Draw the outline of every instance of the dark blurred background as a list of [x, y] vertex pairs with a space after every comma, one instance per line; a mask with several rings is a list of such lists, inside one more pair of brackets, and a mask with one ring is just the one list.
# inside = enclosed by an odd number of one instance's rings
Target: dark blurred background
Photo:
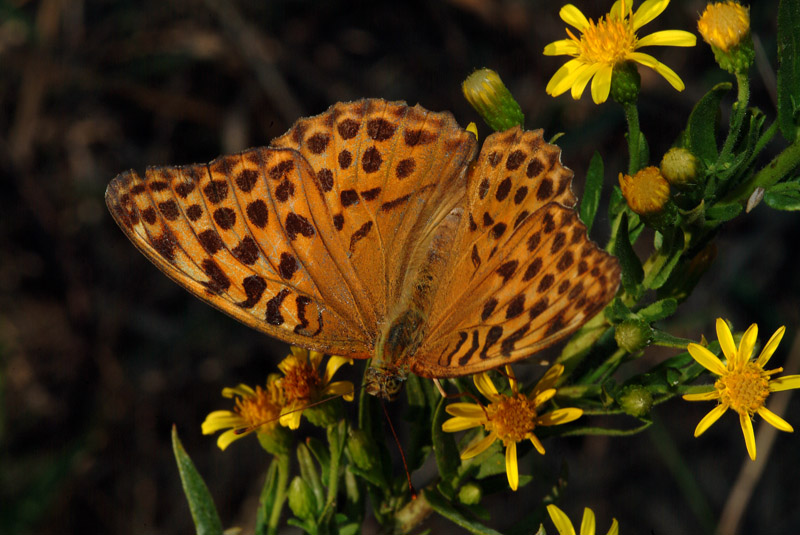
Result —
[[[582, 190], [585, 169], [594, 150], [604, 155], [608, 188], [625, 165], [624, 118], [617, 104], [594, 105], [587, 93], [581, 101], [546, 96], [544, 86], [565, 59], [541, 56], [544, 45], [565, 36], [558, 3], [533, 0], [473, 0], [377, 2], [182, 0], [174, 1], [0, 0], [0, 447], [0, 532], [12, 534], [113, 533], [187, 534], [193, 531], [168, 439], [173, 422], [211, 488], [225, 525], [252, 530], [261, 476], [269, 462], [254, 440], [242, 440], [222, 454], [199, 427], [209, 411], [231, 406], [218, 395], [224, 386], [260, 383], [287, 351], [286, 346], [246, 328], [190, 296], [154, 268], [123, 236], [104, 207], [104, 188], [115, 175], [130, 168], [209, 161], [220, 154], [266, 144], [301, 116], [320, 113], [334, 102], [369, 97], [404, 100], [436, 111], [451, 110], [461, 125], [480, 120], [461, 97], [460, 82], [476, 67], [497, 69], [521, 104], [529, 127], [544, 127], [547, 139], [562, 130], [563, 162], [576, 171], [575, 190]], [[771, 451], [761, 442], [757, 464], [748, 461], [737, 419], [729, 413], [698, 440], [691, 437], [695, 425], [713, 405], [675, 400], [655, 409], [658, 426], [631, 439], [581, 438], [548, 440], [546, 457], [530, 455], [521, 461], [521, 471], [557, 473], [566, 461], [570, 476], [562, 507], [578, 523], [584, 505], [598, 514], [598, 533], [604, 533], [614, 515], [625, 534], [704, 533], [726, 508], [741, 515], [740, 533], [779, 534], [800, 533], [800, 510], [797, 506], [798, 436], [780, 433]], [[756, 321], [765, 337], [784, 324], [788, 332], [772, 363], [777, 367], [800, 350], [793, 341], [798, 331], [797, 217], [761, 206], [725, 226], [718, 241], [718, 257], [694, 294], [663, 327], [678, 336], [714, 338], [713, 319], [724, 314], [739, 330]], [[641, 120], [656, 164], [682, 128], [694, 101], [727, 76], [715, 68], [711, 51], [701, 42], [695, 49], [648, 49], [682, 76], [688, 87], [680, 94], [650, 70], [642, 68]], [[776, 27], [773, 1], [752, 8], [758, 54], [753, 80], [753, 103], [775, 118]], [[533, 508], [549, 489], [535, 481], [508, 499], [491, 499], [492, 526], [502, 531], [512, 526], [518, 512]], [[677, 1], [640, 33], [677, 28], [693, 31], [705, 1]], [[594, 19], [608, 10], [609, 0], [574, 2]], [[761, 470], [751, 484], [732, 493], [742, 465]], [[677, 352], [650, 348], [640, 362], [642, 369]], [[797, 396], [781, 411], [799, 429]], [[455, 532], [453, 525], [433, 517], [426, 527]], [[608, 221], [601, 217], [592, 234], [603, 241]], [[789, 402], [790, 392], [771, 400]], [[481, 139], [490, 132], [479, 123]]]

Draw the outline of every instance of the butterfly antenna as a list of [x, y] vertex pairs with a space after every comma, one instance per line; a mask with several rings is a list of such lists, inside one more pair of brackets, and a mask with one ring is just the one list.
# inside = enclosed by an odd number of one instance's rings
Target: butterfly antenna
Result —
[[404, 468], [406, 477], [412, 500], [416, 500], [418, 496], [416, 491], [411, 481], [407, 463], [402, 446], [401, 445], [383, 400], [380, 401], [381, 405], [390, 429], [399, 451]]

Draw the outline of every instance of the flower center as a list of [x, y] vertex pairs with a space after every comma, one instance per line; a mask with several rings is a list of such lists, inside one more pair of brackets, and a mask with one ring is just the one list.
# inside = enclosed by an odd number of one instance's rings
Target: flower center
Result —
[[589, 24], [583, 31], [579, 40], [570, 33], [573, 40], [577, 41], [581, 52], [580, 57], [588, 63], [614, 65], [625, 61], [627, 55], [634, 51], [637, 40], [630, 17], [616, 18], [608, 14], [596, 23], [589, 19]]
[[298, 400], [302, 400], [306, 401], [310, 400], [322, 390], [322, 381], [315, 369], [311, 364], [306, 363], [294, 366], [285, 373], [285, 377], [281, 380], [285, 392], [289, 402]]
[[257, 385], [256, 391], [254, 396], [246, 398], [237, 398], [235, 410], [250, 426], [255, 427], [272, 422], [275, 422], [280, 415], [280, 407], [275, 404], [270, 397], [268, 392]]
[[725, 51], [737, 45], [749, 31], [749, 10], [735, 2], [709, 4], [698, 22], [698, 29], [705, 40], [709, 43]]
[[751, 415], [764, 405], [764, 401], [770, 394], [768, 374], [753, 362], [747, 362], [742, 368], [727, 373], [719, 378], [715, 383], [715, 387], [720, 393], [721, 402], [728, 405], [738, 413]]
[[489, 420], [484, 426], [488, 430], [494, 430], [499, 438], [507, 445], [512, 442], [519, 442], [525, 439], [535, 426], [534, 420], [538, 416], [531, 400], [520, 394], [513, 397], [503, 397], [503, 401], [491, 403], [487, 409]]

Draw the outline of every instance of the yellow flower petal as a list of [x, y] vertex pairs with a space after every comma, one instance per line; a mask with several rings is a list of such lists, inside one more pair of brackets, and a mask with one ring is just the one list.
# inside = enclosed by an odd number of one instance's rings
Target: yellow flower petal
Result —
[[353, 359], [336, 356], [331, 356], [328, 361], [323, 378], [323, 384], [326, 384], [330, 382], [333, 376], [339, 368], [345, 364], [353, 365]]
[[633, 26], [634, 30], [637, 30], [657, 17], [665, 10], [669, 3], [669, 0], [646, 0], [636, 11], [633, 17]]
[[252, 388], [245, 384], [240, 384], [235, 387], [229, 387], [223, 388], [222, 392], [222, 396], [227, 398], [231, 398], [235, 395], [239, 395], [241, 397], [248, 397], [255, 396], [256, 392]]
[[532, 434], [528, 437], [534, 447], [537, 451], [539, 454], [544, 455], [545, 454], [545, 450], [540, 440], [534, 435]]
[[559, 378], [563, 373], [565, 367], [561, 364], [556, 364], [547, 370], [547, 371], [540, 379], [537, 383], [534, 389], [534, 392], [541, 392], [553, 388]]
[[800, 388], [800, 375], [790, 375], [786, 376], [783, 376], [770, 381], [770, 391], [773, 392], [783, 391], [792, 389], [796, 389]]
[[499, 399], [499, 394], [495, 386], [486, 372], [473, 375], [473, 380], [476, 387], [483, 396], [492, 401]]
[[294, 430], [299, 428], [300, 423], [302, 414], [302, 410], [294, 410], [280, 416], [279, 421], [280, 425], [288, 428]]
[[577, 7], [571, 4], [568, 4], [560, 9], [559, 15], [562, 20], [582, 32], [589, 25], [589, 21]]
[[511, 490], [516, 491], [518, 487], [519, 481], [518, 465], [517, 461], [516, 442], [510, 442], [506, 449], [505, 460], [507, 476]]
[[600, 64], [593, 64], [588, 66], [582, 71], [580, 73], [573, 82], [571, 89], [571, 95], [574, 100], [578, 100], [580, 99], [587, 84], [600, 70], [604, 68], [604, 65]]
[[318, 351], [309, 351], [308, 356], [309, 354], [308, 361], [314, 369], [317, 369], [323, 358], [323, 353]]
[[449, 419], [442, 424], [443, 431], [448, 432], [457, 432], [476, 427], [481, 426], [482, 422], [473, 418], [454, 417], [454, 418]]
[[329, 384], [322, 392], [322, 396], [340, 396], [347, 401], [353, 401], [355, 388], [352, 382], [348, 381], [338, 381]]
[[239, 433], [235, 430], [232, 429], [222, 434], [218, 437], [217, 444], [220, 450], [224, 451], [231, 443], [251, 433], [253, 431], [242, 432], [244, 433]]
[[752, 422], [748, 414], [744, 413], [739, 415], [740, 423], [743, 432], [747, 450], [751, 460], [756, 460], [756, 445]]
[[726, 373], [726, 368], [718, 358], [706, 348], [697, 344], [692, 343], [688, 345], [688, 351], [694, 360], [713, 373], [720, 376]]
[[749, 360], [753, 352], [754, 347], [757, 341], [758, 329], [757, 324], [754, 323], [746, 330], [741, 339], [737, 356], [737, 362], [739, 367]]
[[459, 402], [450, 404], [445, 407], [447, 413], [453, 416], [475, 419], [479, 421], [486, 421], [486, 412], [478, 405], [474, 403]]
[[665, 30], [652, 33], [642, 38], [637, 41], [636, 48], [651, 46], [667, 46], [690, 47], [696, 45], [696, 36], [689, 32], [681, 30]]
[[534, 407], [538, 407], [542, 405], [551, 399], [556, 395], [556, 389], [552, 388], [551, 389], [541, 392], [533, 399], [533, 403]]
[[509, 381], [509, 385], [514, 395], [518, 394], [518, 383], [515, 375], [510, 365], [506, 365], [505, 370], [507, 377]]
[[731, 332], [726, 322], [721, 318], [716, 319], [716, 331], [720, 346], [728, 363], [728, 369], [733, 369], [733, 365], [735, 364], [737, 351]]
[[719, 399], [720, 395], [718, 390], [714, 389], [714, 390], [707, 392], [702, 393], [686, 394], [681, 397], [687, 401], [699, 401], [714, 400]]
[[607, 533], [607, 535], [619, 535], [619, 526], [618, 522], [614, 517], [612, 520], [612, 524]]
[[727, 411], [728, 407], [722, 404], [719, 404], [706, 415], [698, 424], [694, 433], [694, 437], [699, 437], [703, 433]]
[[550, 43], [544, 47], [543, 55], [548, 56], [570, 55], [575, 56], [580, 53], [580, 47], [576, 42], [570, 39], [565, 39]]
[[633, 0], [628, 0], [625, 5], [625, 13], [622, 12], [622, 0], [616, 0], [610, 9], [609, 14], [612, 19], [621, 19], [625, 17], [630, 13], [632, 5]]
[[782, 418], [776, 414], [763, 406], [757, 410], [757, 413], [763, 417], [765, 421], [774, 427], [782, 431], [787, 432], [793, 432], [793, 427], [787, 422]]
[[548, 426], [564, 424], [575, 420], [579, 418], [583, 415], [583, 410], [578, 408], [561, 408], [537, 417], [537, 425]]
[[546, 507], [552, 521], [560, 535], [576, 535], [574, 527], [566, 514], [556, 506], [551, 504]]
[[640, 52], [635, 52], [628, 55], [628, 59], [649, 67], [653, 69], [670, 83], [674, 89], [681, 91], [686, 87], [678, 75], [671, 69], [651, 56]]
[[782, 326], [773, 334], [761, 352], [757, 360], [757, 365], [763, 368], [772, 356], [780, 343], [785, 332], [785, 326]]
[[606, 101], [610, 92], [611, 82], [613, 71], [613, 67], [609, 65], [603, 65], [598, 71], [592, 80], [591, 91], [593, 100], [597, 105]]
[[585, 507], [583, 516], [581, 524], [580, 535], [595, 535], [596, 525], [596, 521], [595, 516], [593, 512], [589, 507]]
[[466, 449], [460, 454], [460, 459], [465, 460], [474, 457], [482, 453], [492, 445], [498, 437], [493, 431], [485, 437], [477, 439], [470, 443]]
[[246, 425], [243, 419], [237, 414], [230, 411], [214, 411], [208, 415], [201, 425], [201, 430], [204, 435], [212, 434], [219, 430], [232, 427], [237, 428]]
[[588, 66], [578, 59], [574, 59], [569, 61], [557, 70], [546, 86], [546, 92], [552, 96], [556, 97], [569, 90], [573, 82], [582, 71]]

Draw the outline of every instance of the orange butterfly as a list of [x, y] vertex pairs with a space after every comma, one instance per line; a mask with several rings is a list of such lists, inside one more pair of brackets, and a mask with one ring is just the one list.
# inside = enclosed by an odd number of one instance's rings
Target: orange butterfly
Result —
[[131, 170], [116, 177], [107, 188], [106, 201], [111, 213], [132, 242], [161, 270], [198, 297], [253, 328], [297, 346], [352, 358], [374, 358], [365, 385], [369, 393], [392, 399], [409, 372], [431, 379], [471, 374], [520, 360], [567, 337], [603, 308], [618, 290], [620, 271], [616, 259], [590, 242], [574, 208], [576, 199], [571, 190], [572, 173], [560, 164], [560, 149], [543, 141], [541, 131], [510, 130], [488, 136], [476, 160], [477, 141], [447, 113], [435, 113], [399, 102], [371, 99], [337, 104], [321, 115], [302, 119], [270, 145], [219, 158], [208, 164], [149, 168], [143, 178]]

